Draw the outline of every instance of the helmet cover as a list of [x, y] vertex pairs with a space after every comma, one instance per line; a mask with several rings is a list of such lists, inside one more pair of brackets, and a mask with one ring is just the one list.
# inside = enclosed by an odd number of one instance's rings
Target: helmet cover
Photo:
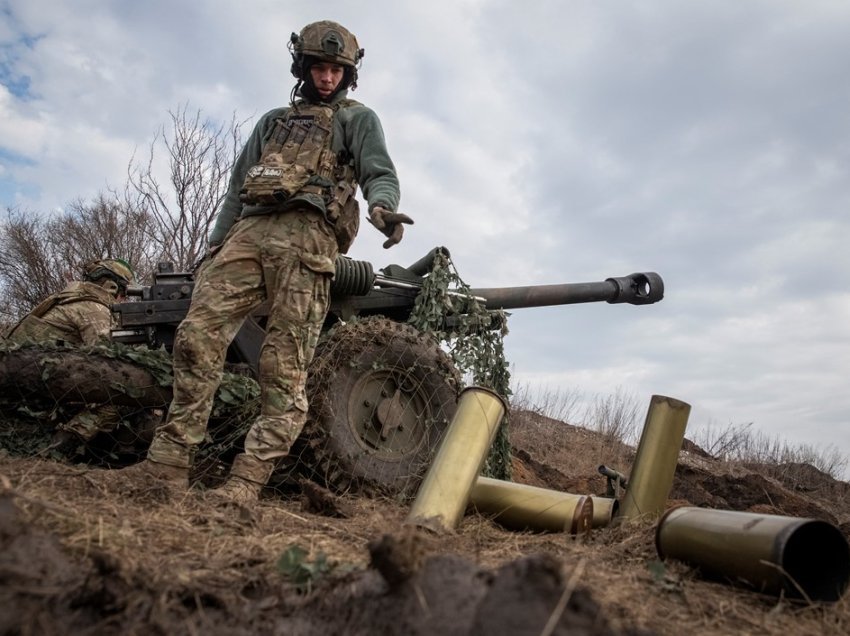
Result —
[[112, 280], [120, 286], [125, 288], [129, 285], [135, 284], [135, 275], [133, 270], [129, 263], [122, 259], [100, 259], [86, 263], [83, 267], [83, 273], [86, 280], [95, 282], [104, 278]]
[[326, 20], [309, 24], [303, 28], [299, 34], [292, 33], [290, 40], [290, 47], [293, 59], [292, 72], [296, 78], [304, 80], [306, 72], [304, 65], [306, 58], [340, 65], [346, 67], [356, 67], [366, 51], [360, 48], [354, 35], [344, 27], [336, 22]]

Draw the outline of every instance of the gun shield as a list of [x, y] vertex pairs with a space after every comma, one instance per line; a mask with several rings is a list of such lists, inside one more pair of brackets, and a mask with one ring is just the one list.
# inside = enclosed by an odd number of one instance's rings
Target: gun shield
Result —
[[497, 522], [509, 529], [554, 532], [585, 533], [590, 530], [593, 518], [593, 502], [591, 497], [573, 494], [479, 476], [470, 494], [470, 503], [479, 513], [490, 516]]
[[822, 520], [690, 507], [680, 507], [668, 510], [660, 520], [656, 532], [656, 548], [660, 557], [680, 560], [698, 568], [707, 576], [735, 581], [744, 581], [759, 591], [770, 594], [784, 593], [793, 598], [832, 602], [839, 600], [846, 589], [850, 578], [850, 550], [847, 540], [838, 528]]
[[461, 392], [456, 412], [432, 463], [426, 474], [411, 508], [406, 523], [425, 527], [437, 531], [453, 531], [464, 514], [472, 487], [483, 465], [508, 406], [500, 396], [489, 389], [478, 387], [468, 387]]
[[633, 519], [644, 515], [657, 516], [663, 512], [671, 489], [674, 475], [691, 407], [687, 403], [665, 396], [653, 395], [639, 443], [620, 512], [620, 518]]

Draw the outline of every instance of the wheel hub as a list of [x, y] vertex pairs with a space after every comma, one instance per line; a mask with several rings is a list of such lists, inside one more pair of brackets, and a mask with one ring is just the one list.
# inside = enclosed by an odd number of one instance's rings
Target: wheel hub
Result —
[[407, 374], [392, 370], [379, 369], [366, 372], [355, 383], [349, 401], [349, 423], [359, 444], [368, 451], [385, 459], [402, 458], [418, 450], [427, 434], [430, 412], [427, 401], [416, 380]]

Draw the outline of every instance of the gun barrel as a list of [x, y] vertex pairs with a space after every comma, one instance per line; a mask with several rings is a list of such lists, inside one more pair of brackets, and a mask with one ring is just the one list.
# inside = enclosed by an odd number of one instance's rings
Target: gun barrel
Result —
[[486, 308], [491, 309], [509, 309], [586, 303], [590, 302], [627, 303], [636, 305], [651, 304], [659, 301], [663, 298], [664, 286], [662, 278], [656, 272], [644, 272], [621, 277], [614, 277], [598, 282], [577, 283], [499, 288], [472, 288], [471, 293], [486, 299]]

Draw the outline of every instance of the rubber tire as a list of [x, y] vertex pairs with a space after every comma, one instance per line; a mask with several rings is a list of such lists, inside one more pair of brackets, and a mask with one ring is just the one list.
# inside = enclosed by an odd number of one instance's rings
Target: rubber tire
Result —
[[[461, 383], [459, 375], [451, 360], [434, 339], [410, 326], [380, 317], [370, 317], [354, 322], [335, 326], [317, 348], [308, 381], [309, 417], [298, 446], [310, 456], [301, 458], [300, 465], [308, 470], [308, 476], [337, 492], [355, 491], [366, 494], [388, 495], [402, 500], [414, 495], [447, 427], [454, 415]], [[359, 421], [352, 421], [352, 414], [359, 411], [362, 397], [357, 390], [383, 376], [407, 388], [401, 392], [408, 407], [405, 424], [415, 421], [418, 427], [410, 437], [420, 440], [414, 446], [390, 452], [385, 446], [370, 447], [358, 430]]]

